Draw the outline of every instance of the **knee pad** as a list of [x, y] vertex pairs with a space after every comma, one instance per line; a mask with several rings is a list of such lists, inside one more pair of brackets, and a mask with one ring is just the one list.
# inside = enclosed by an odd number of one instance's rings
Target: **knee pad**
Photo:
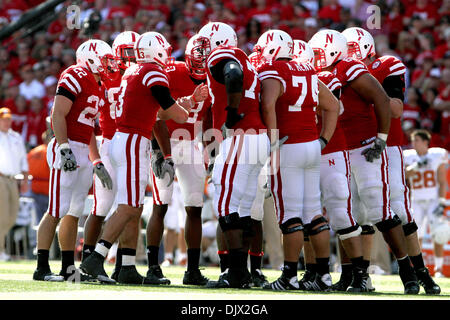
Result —
[[418, 227], [414, 220], [411, 222], [406, 224], [402, 226], [405, 236], [408, 236], [412, 234], [418, 230]]
[[[302, 224], [302, 220], [299, 218], [292, 218], [280, 225], [280, 228], [283, 234], [288, 234], [299, 231], [303, 231], [304, 228]], [[289, 226], [296, 223], [300, 223], [300, 225], [299, 226], [291, 227]]]
[[375, 233], [375, 230], [373, 226], [369, 225], [363, 225], [361, 226], [362, 232], [361, 230], [361, 235], [371, 235]]
[[233, 230], [242, 229], [239, 214], [235, 212], [228, 215], [219, 217], [218, 221], [221, 228], [223, 232], [230, 230]]
[[243, 231], [243, 237], [245, 238], [249, 238], [254, 236], [254, 234], [252, 226], [253, 223], [252, 220], [250, 216], [248, 216], [240, 218], [240, 224]]
[[354, 226], [336, 231], [340, 240], [345, 240], [350, 238], [359, 236], [361, 234], [362, 230], [362, 228], [358, 225], [356, 225]]
[[[320, 217], [315, 219], [310, 222], [309, 224], [305, 225], [305, 229], [306, 229], [309, 236], [316, 235], [323, 231], [330, 230], [330, 227], [327, 220], [322, 216]], [[319, 224], [322, 224], [320, 223], [325, 223], [325, 224], [315, 229], [313, 228], [315, 227]]]
[[392, 219], [388, 219], [377, 223], [375, 224], [377, 228], [380, 232], [384, 232], [388, 231], [393, 228], [401, 224], [401, 222], [400, 218], [396, 215], [394, 215]]

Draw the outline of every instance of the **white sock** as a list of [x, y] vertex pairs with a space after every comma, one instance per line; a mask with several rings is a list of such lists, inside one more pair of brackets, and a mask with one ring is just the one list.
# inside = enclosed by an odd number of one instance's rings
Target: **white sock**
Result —
[[443, 261], [443, 257], [436, 257], [435, 255], [434, 259], [435, 265], [435, 270], [437, 271], [441, 271], [442, 273]]
[[122, 255], [122, 266], [134, 266], [135, 264], [136, 256], [124, 255]]
[[99, 243], [98, 242], [95, 248], [95, 251], [102, 255], [105, 259], [107, 257], [109, 250], [108, 248], [103, 245]]

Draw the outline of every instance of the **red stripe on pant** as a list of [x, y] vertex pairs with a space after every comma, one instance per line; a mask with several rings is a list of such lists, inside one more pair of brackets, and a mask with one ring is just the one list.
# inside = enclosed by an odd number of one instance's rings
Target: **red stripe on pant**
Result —
[[50, 177], [51, 185], [49, 193], [50, 193], [49, 198], [50, 196], [49, 213], [51, 216], [53, 213], [53, 203], [54, 195], [53, 197], [54, 189], [55, 171], [54, 167], [55, 157], [55, 153], [56, 141], [55, 139], [52, 149], [52, 155], [53, 157], [51, 169], [51, 175]]
[[231, 170], [229, 181], [229, 188], [225, 204], [225, 215], [226, 215], [230, 214], [229, 209], [230, 202], [233, 189], [233, 187], [234, 179], [240, 156], [242, 149], [244, 139], [244, 135], [240, 135], [241, 139], [239, 141], [238, 148], [232, 165]]
[[127, 187], [127, 202], [129, 206], [132, 206], [132, 199], [131, 180], [131, 155], [130, 153], [131, 143], [133, 135], [129, 134], [127, 139], [126, 146], [126, 151], [127, 171], [127, 175], [126, 179]]
[[343, 151], [344, 158], [346, 167], [346, 175], [349, 193], [349, 196], [347, 202], [347, 214], [351, 222], [352, 226], [356, 225], [355, 224], [352, 214], [351, 185], [351, 174], [350, 169], [349, 156], [348, 151]]
[[59, 215], [60, 205], [60, 182], [61, 170], [55, 170], [57, 171], [56, 174], [57, 178], [56, 176], [56, 213], [55, 217], [58, 218], [59, 218], [60, 214]]
[[[276, 152], [278, 152], [278, 150], [276, 151], [270, 155], [270, 176], [271, 182], [270, 184], [271, 190], [273, 197], [275, 209], [275, 212], [278, 219], [279, 217], [279, 204], [276, 193], [275, 192], [275, 172], [273, 162], [274, 161], [273, 158]], [[281, 221], [279, 221], [279, 224], [281, 224]]]
[[388, 185], [388, 179], [386, 170], [387, 166], [386, 152], [384, 150], [381, 156], [382, 160], [381, 167], [381, 171], [383, 187], [383, 210], [383, 216], [382, 220], [386, 220], [388, 217], [388, 215], [390, 219], [389, 207], [388, 200], [389, 202]]
[[153, 197], [154, 201], [154, 204], [161, 205], [162, 205], [162, 203], [160, 197], [158, 188], [156, 183], [156, 179], [154, 174], [152, 170], [152, 176], [153, 192], [155, 195], [155, 197]]
[[280, 211], [280, 223], [282, 223], [284, 218], [284, 204], [282, 192], [282, 186], [281, 167], [280, 156], [280, 152], [277, 152], [277, 156], [279, 165], [279, 169], [277, 171], [277, 194], [279, 203]]
[[222, 215], [222, 204], [224, 196], [225, 190], [225, 185], [227, 172], [228, 168], [228, 164], [231, 158], [235, 145], [236, 136], [233, 136], [232, 139], [230, 147], [228, 152], [226, 161], [225, 161], [222, 173], [221, 182], [221, 192], [218, 203], [218, 211], [220, 218]]
[[407, 214], [408, 222], [408, 223], [413, 221], [412, 216], [410, 211], [409, 194], [409, 189], [406, 183], [405, 174], [404, 164], [404, 160], [402, 150], [399, 146], [398, 148], [400, 155], [401, 162], [402, 178], [402, 183], [404, 187], [404, 200], [405, 210]]
[[140, 181], [139, 177], [140, 177], [139, 173], [140, 163], [139, 164], [140, 158], [140, 145], [141, 137], [142, 136], [138, 135], [136, 140], [135, 147], [135, 183], [136, 201], [135, 206], [139, 208], [139, 204], [140, 196], [139, 198], [140, 192]]

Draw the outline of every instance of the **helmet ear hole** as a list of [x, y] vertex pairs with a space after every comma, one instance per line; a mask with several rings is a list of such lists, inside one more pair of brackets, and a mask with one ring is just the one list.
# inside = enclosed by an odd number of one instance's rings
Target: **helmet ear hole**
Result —
[[221, 41], [216, 41], [216, 46], [219, 46], [221, 43]]
[[94, 64], [94, 61], [92, 59], [88, 59], [88, 61], [90, 64]]
[[276, 49], [271, 49], [269, 52], [269, 54], [273, 54], [275, 50]]

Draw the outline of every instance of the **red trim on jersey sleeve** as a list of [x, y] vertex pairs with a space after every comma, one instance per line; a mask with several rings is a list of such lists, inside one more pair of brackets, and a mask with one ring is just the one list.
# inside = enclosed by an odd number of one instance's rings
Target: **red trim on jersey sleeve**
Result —
[[347, 83], [355, 80], [364, 74], [369, 73], [369, 71], [365, 65], [361, 62], [355, 59], [351, 58], [347, 58], [340, 61], [336, 66], [335, 73], [343, 85]]
[[286, 90], [286, 83], [279, 72], [276, 67], [270, 64], [264, 64], [258, 71], [258, 77], [260, 81], [262, 81], [266, 79], [275, 79], [281, 82], [283, 86], [283, 92], [287, 91]]
[[58, 87], [60, 86], [64, 88], [70, 92], [75, 96], [76, 96], [82, 92], [82, 88], [79, 81], [77, 78], [69, 72], [63, 75], [60, 79], [58, 83]]
[[153, 70], [151, 70], [144, 75], [142, 79], [142, 84], [145, 86], [149, 87], [149, 88], [155, 85], [159, 85], [167, 87], [169, 87], [169, 83], [167, 75], [162, 72]]
[[228, 48], [218, 48], [214, 50], [213, 50], [209, 56], [207, 60], [207, 64], [208, 68], [210, 68], [217, 64], [219, 62], [224, 59], [231, 59], [235, 61], [241, 65], [241, 64], [237, 57], [236, 58], [236, 53], [234, 49]]

